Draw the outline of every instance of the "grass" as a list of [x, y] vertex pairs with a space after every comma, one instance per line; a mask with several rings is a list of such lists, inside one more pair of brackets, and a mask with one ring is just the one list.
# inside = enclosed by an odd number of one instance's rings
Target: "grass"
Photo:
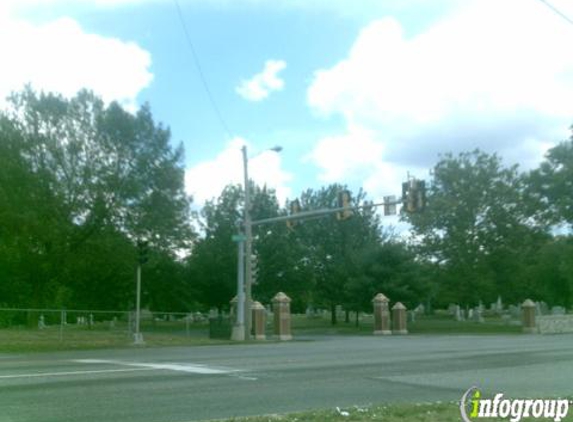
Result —
[[[133, 339], [128, 333], [125, 323], [112, 329], [109, 323], [96, 323], [90, 330], [87, 326], [67, 325], [61, 332], [59, 324], [49, 325], [41, 330], [20, 325], [10, 328], [0, 329], [0, 352], [38, 352], [68, 350], [133, 347]], [[208, 324], [190, 324], [188, 328], [182, 322], [167, 322], [153, 323], [149, 322], [142, 327], [146, 347], [216, 345], [227, 344], [236, 344], [227, 339], [208, 339]], [[419, 334], [517, 334], [521, 333], [521, 326], [509, 325], [498, 318], [488, 318], [482, 323], [454, 320], [449, 316], [418, 316], [415, 322], [408, 324], [409, 333], [414, 335]], [[373, 325], [371, 317], [365, 317], [357, 328], [354, 322], [341, 321], [333, 327], [327, 317], [308, 318], [304, 315], [292, 315], [292, 328], [294, 337], [320, 335], [342, 335], [347, 336], [372, 334]], [[272, 329], [268, 333], [268, 338], [271, 339]], [[268, 325], [272, 327], [272, 320]]]
[[[96, 324], [94, 330], [83, 327], [67, 326], [62, 333], [59, 326], [50, 326], [41, 330], [18, 327], [0, 330], [0, 352], [44, 352], [66, 350], [99, 349], [104, 348], [124, 348], [133, 346], [133, 338], [129, 336], [126, 330], [116, 330], [104, 329]], [[231, 340], [219, 340], [209, 339], [206, 333], [194, 331], [189, 336], [177, 331], [171, 332], [151, 329], [143, 331], [144, 335], [145, 347], [180, 346], [192, 346], [230, 344]]]
[[[408, 322], [408, 330], [410, 334], [439, 334], [443, 335], [448, 334], [520, 334], [522, 330], [520, 325], [516, 325], [508, 324], [497, 317], [490, 317], [485, 319], [482, 323], [470, 321], [456, 321], [450, 316], [435, 315], [429, 316], [421, 315], [416, 317], [416, 322]], [[346, 322], [340, 321], [335, 326], [331, 325], [329, 319], [321, 317], [313, 318], [308, 318], [303, 315], [294, 315], [292, 319], [292, 328], [294, 333], [313, 335], [327, 334], [328, 335], [367, 335], [372, 334], [373, 328], [372, 316], [362, 321], [357, 328], [354, 321]]]
[[[420, 422], [459, 422], [461, 419], [459, 407], [457, 402], [442, 403], [438, 402], [435, 403], [403, 404], [390, 404], [365, 407], [354, 406], [349, 408], [311, 411], [283, 414], [278, 414], [226, 419], [219, 422], [344, 422], [370, 422], [374, 421], [395, 422], [415, 421]], [[483, 421], [506, 421], [509, 419], [488, 418]]]

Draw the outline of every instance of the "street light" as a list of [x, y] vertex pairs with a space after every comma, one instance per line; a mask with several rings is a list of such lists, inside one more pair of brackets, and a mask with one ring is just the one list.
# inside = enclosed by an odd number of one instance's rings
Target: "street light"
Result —
[[[239, 332], [242, 322], [244, 322], [244, 339], [249, 339], [251, 331], [252, 323], [251, 305], [252, 303], [252, 267], [251, 263], [252, 249], [252, 228], [250, 212], [250, 208], [251, 204], [248, 171], [248, 163], [247, 148], [245, 144], [241, 149], [242, 152], [243, 164], [244, 187], [245, 197], [243, 222], [244, 228], [244, 238], [240, 235], [237, 237], [239, 245], [239, 259], [237, 283], [238, 287], [237, 300], [237, 319], [232, 338], [236, 340], [242, 340]], [[239, 315], [242, 306], [243, 290], [243, 280], [244, 284], [245, 301], [244, 306], [244, 315]], [[282, 151], [282, 147], [277, 145], [267, 150], [278, 153]]]

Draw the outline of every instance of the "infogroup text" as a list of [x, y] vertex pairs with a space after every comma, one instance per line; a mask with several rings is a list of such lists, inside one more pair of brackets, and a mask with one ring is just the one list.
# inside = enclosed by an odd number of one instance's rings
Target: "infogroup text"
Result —
[[475, 421], [480, 418], [509, 418], [510, 422], [518, 422], [523, 418], [528, 418], [551, 419], [555, 422], [559, 422], [568, 414], [570, 403], [569, 399], [514, 399], [504, 398], [504, 393], [496, 393], [492, 399], [483, 398], [480, 390], [476, 387], [472, 387], [463, 394], [460, 404], [460, 410], [462, 418], [465, 422], [470, 422]]

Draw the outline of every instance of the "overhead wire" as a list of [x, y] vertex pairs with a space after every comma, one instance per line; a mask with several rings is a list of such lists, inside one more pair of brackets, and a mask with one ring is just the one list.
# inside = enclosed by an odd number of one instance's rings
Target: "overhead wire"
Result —
[[555, 13], [561, 17], [565, 20], [572, 25], [573, 25], [573, 19], [570, 18], [562, 12], [557, 8], [551, 4], [546, 0], [538, 0], [552, 10]]
[[217, 119], [228, 137], [232, 139], [232, 133], [224, 118], [211, 90], [208, 83], [202, 68], [198, 55], [196, 51], [186, 24], [180, 5], [178, 0], [173, 0], [175, 5], [182, 28], [185, 35], [186, 41], [191, 53], [191, 55], [202, 85]]

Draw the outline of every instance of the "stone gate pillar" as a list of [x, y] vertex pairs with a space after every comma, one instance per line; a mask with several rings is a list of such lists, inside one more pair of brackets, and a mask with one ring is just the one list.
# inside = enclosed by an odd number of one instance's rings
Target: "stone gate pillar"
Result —
[[535, 303], [529, 299], [526, 299], [522, 305], [522, 316], [523, 332], [525, 333], [532, 334], [537, 332], [535, 317]]
[[272, 299], [274, 316], [274, 334], [281, 340], [292, 340], [291, 325], [290, 304], [291, 300], [287, 295], [282, 292], [280, 292]]
[[256, 301], [252, 305], [252, 312], [253, 332], [255, 340], [265, 340], [266, 338], [265, 330], [266, 326], [266, 310], [260, 302]]
[[390, 321], [389, 300], [384, 294], [378, 293], [372, 300], [373, 305], [374, 317], [374, 335], [391, 335], [390, 326]]
[[395, 334], [408, 334], [407, 327], [407, 319], [406, 308], [401, 302], [397, 302], [392, 308], [393, 332]]

